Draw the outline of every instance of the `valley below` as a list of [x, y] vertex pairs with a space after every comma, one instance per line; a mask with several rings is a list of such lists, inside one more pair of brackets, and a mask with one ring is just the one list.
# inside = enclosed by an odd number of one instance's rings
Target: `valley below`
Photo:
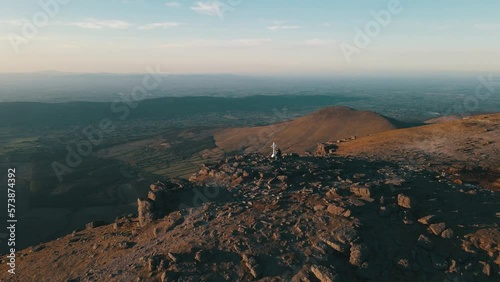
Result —
[[[19, 266], [19, 281], [244, 281], [255, 279], [266, 281], [341, 281], [386, 280], [395, 277], [409, 281], [435, 280], [494, 281], [498, 277], [500, 236], [498, 228], [500, 179], [499, 114], [479, 115], [436, 120], [401, 120], [371, 111], [353, 109], [345, 105], [359, 100], [327, 96], [287, 97], [253, 97], [237, 100], [226, 98], [186, 98], [146, 100], [123, 120], [103, 103], [59, 104], [15, 103], [1, 112], [9, 122], [3, 124], [0, 154], [2, 171], [14, 166], [18, 172], [17, 190]], [[162, 209], [151, 212], [153, 220], [146, 223], [139, 199], [151, 198], [150, 183], [161, 183], [161, 190], [168, 194]], [[272, 142], [277, 143], [283, 157], [277, 160], [270, 158]], [[33, 119], [16, 119], [16, 112], [30, 112], [41, 117]], [[44, 269], [49, 260], [61, 270], [50, 275]]]

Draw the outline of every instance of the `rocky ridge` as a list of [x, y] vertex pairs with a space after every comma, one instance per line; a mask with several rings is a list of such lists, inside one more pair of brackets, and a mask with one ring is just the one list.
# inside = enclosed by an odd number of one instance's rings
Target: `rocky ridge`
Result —
[[[310, 281], [498, 281], [500, 263], [499, 194], [479, 187], [458, 184], [445, 175], [427, 171], [424, 167], [399, 166], [393, 163], [332, 156], [319, 157], [288, 154], [277, 160], [255, 154], [234, 156], [205, 166], [188, 180], [152, 184], [147, 198], [138, 199], [138, 214], [119, 217], [111, 225], [90, 225], [84, 230], [77, 230], [71, 235], [20, 252], [19, 269], [14, 281]], [[0, 272], [6, 273], [3, 261]]]

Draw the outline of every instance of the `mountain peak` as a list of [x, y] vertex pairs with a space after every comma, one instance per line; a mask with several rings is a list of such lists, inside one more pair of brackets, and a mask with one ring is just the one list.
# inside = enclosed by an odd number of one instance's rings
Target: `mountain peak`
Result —
[[267, 151], [272, 142], [276, 142], [284, 152], [302, 153], [314, 149], [317, 143], [332, 142], [349, 138], [368, 135], [398, 128], [392, 121], [374, 112], [356, 110], [343, 106], [334, 106], [325, 108], [312, 113], [306, 116], [282, 123], [265, 126], [245, 128], [236, 128], [224, 130], [215, 135], [216, 144], [220, 148], [226, 151], [243, 150], [247, 153]]

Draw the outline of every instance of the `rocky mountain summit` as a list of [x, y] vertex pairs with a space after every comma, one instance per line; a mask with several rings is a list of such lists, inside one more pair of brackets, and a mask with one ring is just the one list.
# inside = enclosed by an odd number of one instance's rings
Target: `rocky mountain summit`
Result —
[[96, 223], [65, 237], [21, 251], [17, 273], [14, 277], [6, 277], [5, 260], [0, 267], [1, 281], [323, 281], [499, 281], [500, 263], [499, 193], [476, 186], [457, 183], [445, 173], [429, 171], [422, 167], [332, 155], [320, 156], [302, 156], [287, 153], [281, 159], [273, 159], [257, 154], [235, 156], [205, 166], [188, 180], [175, 180], [152, 184], [147, 198], [138, 199], [138, 213], [119, 217], [111, 224]]

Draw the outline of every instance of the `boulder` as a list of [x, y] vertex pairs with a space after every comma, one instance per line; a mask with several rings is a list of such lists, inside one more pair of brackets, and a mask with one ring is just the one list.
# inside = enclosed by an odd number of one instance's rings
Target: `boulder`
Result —
[[347, 253], [349, 249], [347, 245], [337, 241], [336, 240], [332, 238], [327, 238], [323, 237], [319, 239], [323, 240], [322, 241], [336, 251], [341, 253], [346, 254]]
[[246, 267], [249, 269], [250, 273], [253, 277], [257, 279], [258, 278], [262, 275], [263, 271], [263, 266], [257, 263], [257, 261], [254, 256], [247, 254], [243, 254], [242, 259]]
[[325, 209], [325, 206], [323, 205], [315, 205], [313, 208], [314, 211], [321, 211]]
[[147, 266], [148, 272], [153, 272], [157, 271], [158, 268], [160, 264], [161, 258], [161, 256], [155, 255], [153, 256], [148, 258], [147, 261]]
[[132, 247], [135, 245], [131, 242], [127, 241], [121, 241], [117, 243], [116, 246], [121, 249], [127, 249]]
[[324, 266], [318, 265], [312, 265], [311, 267], [311, 271], [318, 280], [322, 282], [331, 282], [340, 281], [340, 276], [339, 278], [338, 274], [331, 269]]
[[438, 236], [446, 229], [446, 224], [443, 222], [439, 223], [429, 225], [429, 228], [431, 232]]
[[480, 262], [483, 266], [482, 270], [483, 274], [489, 277], [491, 274], [491, 267], [489, 263], [484, 262]]
[[350, 216], [351, 213], [350, 210], [340, 207], [334, 204], [329, 204], [327, 208], [327, 211], [333, 215], [339, 216], [343, 216], [347, 217]]
[[430, 225], [428, 224], [436, 223], [436, 221], [437, 217], [433, 215], [429, 215], [418, 219], [418, 222], [425, 225]]
[[105, 221], [97, 220], [98, 221], [94, 221], [86, 224], [86, 228], [89, 229], [95, 228], [106, 225], [107, 223]]
[[168, 252], [167, 255], [167, 257], [171, 262], [176, 263], [180, 262], [180, 256], [177, 254], [173, 254], [175, 253]]
[[353, 244], [350, 249], [350, 258], [349, 262], [353, 265], [358, 266], [358, 267], [368, 260], [370, 254], [368, 246], [365, 244]]
[[318, 144], [316, 149], [314, 152], [314, 156], [325, 156], [333, 154], [337, 150], [338, 146], [336, 144], [327, 142], [328, 143], [320, 143]]
[[138, 213], [139, 225], [144, 226], [151, 222], [155, 219], [154, 210], [154, 203], [155, 202], [150, 199], [145, 199], [139, 198], [138, 201]]
[[299, 271], [292, 277], [291, 282], [311, 282], [311, 280], [309, 277], [309, 267], [305, 266], [304, 265], [300, 271]]
[[449, 239], [453, 237], [454, 235], [453, 229], [449, 228], [445, 230], [441, 233], [441, 237], [447, 239]]
[[155, 209], [158, 210], [164, 211], [166, 208], [166, 195], [165, 191], [161, 190], [157, 189], [159, 190], [150, 190], [148, 193], [148, 198], [155, 202]]
[[288, 177], [285, 175], [280, 175], [276, 177], [280, 182], [285, 183], [287, 181]]
[[325, 195], [328, 199], [334, 199], [338, 198], [342, 196], [340, 189], [336, 188], [333, 188], [329, 190]]
[[396, 261], [396, 267], [401, 270], [405, 271], [409, 271], [411, 270], [411, 266], [409, 260], [406, 258], [400, 258], [400, 259]]
[[397, 197], [397, 201], [399, 206], [405, 208], [409, 209], [414, 208], [415, 204], [412, 200], [412, 198], [403, 194], [399, 194]]
[[359, 235], [358, 231], [351, 227], [341, 227], [337, 229], [332, 233], [338, 241], [344, 244], [350, 244], [359, 240]]
[[368, 187], [362, 187], [354, 186], [350, 188], [350, 191], [356, 195], [356, 196], [361, 197], [366, 197], [370, 198], [372, 196], [371, 189]]

